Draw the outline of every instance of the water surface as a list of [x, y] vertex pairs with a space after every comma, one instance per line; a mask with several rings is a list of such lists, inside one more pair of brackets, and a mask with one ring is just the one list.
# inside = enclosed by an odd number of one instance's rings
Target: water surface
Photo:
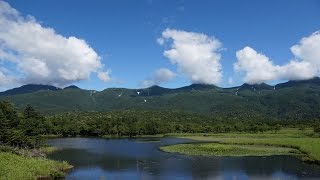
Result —
[[158, 146], [189, 142], [192, 140], [174, 138], [148, 138], [126, 139], [77, 138], [60, 138], [49, 140], [48, 144], [62, 149], [49, 156], [49, 158], [57, 160], [65, 160], [76, 167], [67, 175], [66, 179], [113, 179], [117, 180], [128, 179], [132, 180], [139, 179], [179, 179], [183, 180], [194, 179], [226, 179], [235, 180], [258, 179], [282, 179], [286, 180], [297, 179], [320, 179], [320, 166], [313, 165], [302, 163], [298, 158], [289, 156], [251, 157], [215, 157], [189, 156], [167, 153], [159, 151]]

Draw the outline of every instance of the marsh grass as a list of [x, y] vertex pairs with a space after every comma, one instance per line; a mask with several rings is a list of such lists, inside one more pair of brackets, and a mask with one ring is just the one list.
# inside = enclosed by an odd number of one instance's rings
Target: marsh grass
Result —
[[44, 147], [40, 147], [39, 151], [40, 149], [40, 153], [41, 152], [47, 155], [51, 154], [59, 150], [57, 147], [47, 146], [42, 146]]
[[61, 162], [50, 160], [44, 158], [38, 157], [37, 158], [33, 157], [27, 157], [10, 152], [0, 152], [0, 179], [11, 180], [23, 179], [24, 180], [33, 180], [39, 178], [51, 179], [58, 178], [63, 178], [65, 171], [73, 167], [66, 162]]
[[[193, 155], [206, 155], [229, 156], [257, 156], [289, 154], [298, 155], [296, 154], [301, 154], [302, 160], [319, 164], [320, 162], [320, 138], [311, 129], [301, 130], [293, 128], [287, 128], [289, 129], [284, 129], [278, 132], [252, 133], [232, 133], [210, 134], [169, 134], [169, 136], [182, 137], [202, 142], [216, 142], [211, 144], [205, 143], [189, 144], [185, 144], [161, 147], [162, 150], [169, 152], [174, 152]], [[229, 148], [232, 150], [225, 150]]]
[[281, 147], [277, 147], [258, 145], [232, 145], [228, 144], [210, 143], [191, 143], [189, 144], [181, 144], [161, 147], [160, 149], [167, 152], [173, 152], [185, 154], [190, 155], [216, 156], [260, 156], [281, 155], [296, 155], [300, 154], [298, 150], [290, 148]]

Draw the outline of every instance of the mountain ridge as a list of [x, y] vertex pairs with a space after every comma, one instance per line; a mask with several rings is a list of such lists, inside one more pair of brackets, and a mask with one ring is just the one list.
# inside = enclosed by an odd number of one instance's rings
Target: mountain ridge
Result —
[[[101, 91], [97, 91], [97, 92], [101, 92], [110, 89], [120, 89], [141, 91], [144, 90], [161, 91], [165, 91], [168, 93], [174, 91], [186, 91], [191, 90], [195, 91], [213, 89], [236, 89], [241, 90], [245, 89], [250, 90], [269, 90], [277, 88], [282, 88], [295, 86], [308, 83], [313, 83], [319, 85], [320, 85], [320, 77], [316, 77], [311, 79], [305, 80], [292, 80], [274, 85], [273, 86], [265, 83], [255, 84], [251, 84], [245, 83], [239, 86], [225, 88], [216, 86], [215, 85], [199, 84], [193, 84], [185, 86], [174, 88], [170, 88], [162, 87], [158, 85], [154, 85], [146, 88], [130, 89], [132, 88], [107, 88]], [[0, 96], [22, 94], [31, 93], [43, 90], [56, 91], [68, 89], [78, 89], [85, 90], [87, 89], [82, 89], [74, 85], [71, 85], [64, 88], [59, 88], [51, 85], [37, 84], [28, 84], [18, 87], [1, 92], [0, 91]], [[157, 92], [158, 95], [162, 94], [161, 92]]]
[[0, 96], [7, 95], [14, 95], [21, 94], [30, 93], [43, 90], [53, 91], [57, 91], [62, 89], [51, 85], [33, 84], [25, 84], [27, 85], [22, 85], [22, 86], [11, 89], [1, 92], [0, 91]]

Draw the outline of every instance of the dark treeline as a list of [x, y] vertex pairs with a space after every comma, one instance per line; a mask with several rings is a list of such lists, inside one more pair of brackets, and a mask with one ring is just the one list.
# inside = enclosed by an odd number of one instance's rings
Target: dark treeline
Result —
[[28, 105], [23, 112], [19, 112], [15, 109], [14, 105], [5, 101], [0, 103], [0, 143], [15, 146], [36, 147], [39, 143], [42, 135], [83, 136], [127, 136], [131, 137], [139, 135], [149, 135], [169, 133], [214, 133], [237, 132], [253, 132], [276, 131], [281, 129], [281, 127], [299, 127], [304, 128], [313, 126], [316, 131], [320, 132], [320, 125], [314, 121], [300, 121], [267, 119], [254, 114], [243, 114], [237, 118], [235, 117], [227, 117], [203, 115], [174, 111], [128, 110], [114, 111], [102, 113], [100, 112], [78, 112], [68, 113], [45, 117], [36, 111], [32, 106]]
[[6, 145], [22, 147], [36, 147], [39, 143], [41, 138], [40, 137], [41, 134], [45, 134], [44, 127], [45, 117], [36, 111], [29, 104], [23, 112], [18, 112], [14, 106], [14, 105], [9, 102], [5, 101], [0, 103], [0, 145], [2, 144]]
[[215, 118], [207, 116], [189, 113], [173, 111], [154, 111], [132, 110], [122, 110], [120, 111], [114, 111], [103, 113], [94, 112], [70, 113], [48, 117], [48, 122], [52, 128], [50, 128], [49, 134], [78, 135], [98, 135], [125, 136], [148, 135], [171, 133], [219, 133], [236, 131], [239, 132], [259, 132], [270, 130], [278, 130], [282, 126], [271, 123], [270, 124], [254, 121], [237, 121], [231, 120], [227, 121], [223, 118]]
[[126, 136], [149, 135], [171, 133], [216, 133], [239, 132], [247, 132], [254, 133], [268, 131], [277, 131], [284, 127], [298, 127], [302, 129], [309, 127], [313, 127], [319, 126], [317, 121], [304, 121], [278, 120], [272, 119], [268, 120], [257, 115], [239, 116], [243, 118], [202, 115], [194, 113], [189, 113], [177, 111], [162, 111], [140, 110], [121, 110], [117, 111], [113, 111], [103, 113], [99, 112], [86, 112], [68, 113], [46, 117], [47, 134], [57, 134], [67, 136], [74, 136], [78, 135], [83, 136]]

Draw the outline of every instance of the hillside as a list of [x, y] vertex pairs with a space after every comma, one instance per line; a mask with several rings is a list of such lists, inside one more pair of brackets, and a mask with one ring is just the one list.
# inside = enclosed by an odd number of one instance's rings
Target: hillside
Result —
[[43, 90], [46, 91], [57, 91], [62, 89], [53, 86], [47, 85], [45, 85], [29, 84], [20, 87], [11, 89], [3, 92], [0, 92], [0, 96], [13, 95], [23, 94], [35, 92]]
[[313, 78], [315, 79], [300, 81], [291, 81], [273, 86], [265, 84], [254, 85], [244, 84], [242, 86], [230, 88], [221, 88], [216, 86], [195, 84], [188, 86], [175, 89], [169, 89], [158, 86], [154, 86], [144, 89], [109, 88], [100, 92], [91, 90], [84, 90], [74, 86], [63, 89], [54, 88], [50, 90], [44, 86], [38, 90], [25, 90], [26, 86], [22, 86], [23, 91], [18, 88], [0, 94], [0, 100], [8, 100], [14, 102], [18, 108], [22, 108], [29, 104], [31, 104], [44, 113], [51, 114], [72, 111], [106, 111], [122, 109], [176, 110], [208, 114], [218, 116], [225, 116], [237, 118], [256, 117], [266, 119], [276, 119], [313, 120], [320, 117], [320, 78]]

